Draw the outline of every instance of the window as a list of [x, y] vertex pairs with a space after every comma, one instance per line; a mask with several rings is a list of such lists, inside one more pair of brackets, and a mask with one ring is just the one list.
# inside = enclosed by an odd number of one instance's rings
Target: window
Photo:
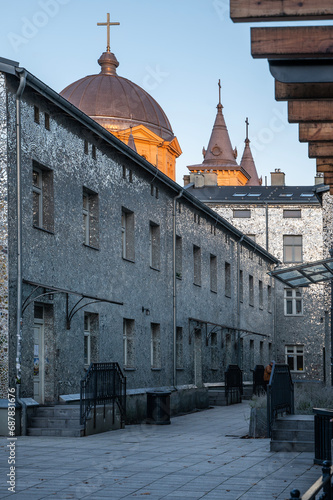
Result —
[[39, 107], [35, 106], [34, 107], [34, 122], [38, 124], [40, 123], [40, 116]]
[[45, 128], [46, 130], [50, 130], [50, 115], [47, 113], [45, 113], [44, 116], [44, 120]]
[[233, 217], [236, 218], [250, 218], [251, 216], [251, 210], [249, 209], [234, 209], [233, 212]]
[[217, 370], [218, 368], [218, 347], [217, 336], [217, 332], [211, 332], [211, 337], [210, 335], [211, 341], [211, 369], [213, 370]]
[[249, 344], [250, 352], [250, 368], [253, 369], [254, 369], [254, 340], [250, 340], [250, 346]]
[[210, 290], [213, 292], [217, 292], [217, 258], [216, 256], [211, 254], [210, 257]]
[[243, 272], [241, 269], [239, 272], [239, 301], [242, 302], [243, 302], [244, 291], [243, 282]]
[[285, 362], [289, 367], [292, 372], [299, 372], [299, 371], [303, 372], [304, 370], [304, 346], [300, 345], [286, 345], [285, 348]]
[[253, 276], [251, 275], [249, 275], [249, 304], [250, 306], [254, 306], [254, 285]]
[[287, 316], [294, 316], [303, 315], [303, 301], [302, 290], [299, 288], [292, 289], [287, 287], [284, 291], [284, 314]]
[[91, 247], [98, 248], [99, 242], [99, 229], [98, 200], [98, 195], [94, 193], [86, 188], [83, 188], [83, 202], [82, 206], [83, 222], [84, 240], [84, 244]]
[[88, 142], [87, 140], [84, 140], [84, 153], [87, 154], [88, 154], [89, 149]]
[[283, 212], [283, 218], [301, 218], [301, 210], [299, 209], [284, 209]]
[[177, 327], [176, 330], [176, 365], [177, 369], [181, 369], [183, 366], [183, 331], [182, 327]]
[[151, 323], [151, 368], [160, 369], [161, 365], [160, 339], [160, 325], [156, 323]]
[[123, 362], [125, 368], [134, 368], [135, 364], [135, 357], [134, 334], [134, 320], [130, 319], [125, 319], [124, 317], [123, 324], [123, 357], [124, 355]]
[[263, 364], [264, 362], [264, 342], [262, 341], [261, 340], [259, 346], [260, 364]]
[[267, 287], [267, 299], [268, 303], [267, 308], [270, 313], [272, 312], [272, 288], [269, 284]]
[[263, 284], [261, 280], [259, 280], [259, 308], [262, 309], [263, 309]]
[[150, 254], [150, 267], [154, 269], [159, 269], [160, 267], [160, 226], [154, 223], [155, 222], [150, 222], [149, 231]]
[[229, 263], [225, 262], [225, 294], [227, 297], [231, 297], [231, 266]]
[[285, 263], [292, 262], [303, 262], [302, 255], [302, 235], [284, 235], [283, 238], [283, 258]]
[[201, 249], [195, 245], [193, 245], [193, 256], [194, 276], [194, 284], [200, 286], [201, 286]]
[[122, 210], [121, 222], [122, 232], [122, 257], [127, 260], [133, 261], [134, 263], [135, 257], [134, 241], [135, 243], [134, 234], [134, 213], [130, 211], [123, 207]]
[[176, 238], [176, 259], [175, 263], [176, 267], [175, 272], [176, 270], [176, 278], [181, 279], [182, 279], [182, 239], [181, 237], [177, 235]]
[[53, 173], [52, 171], [41, 166], [34, 162], [33, 169], [33, 223], [34, 226], [52, 232], [54, 228], [54, 209], [53, 186]]
[[92, 362], [97, 362], [98, 357], [98, 353], [97, 351], [98, 347], [97, 343], [98, 325], [98, 314], [85, 312], [84, 315], [84, 349], [83, 353], [84, 361], [85, 368], [88, 368]]
[[90, 316], [87, 312], [84, 315], [84, 364], [87, 368], [90, 365], [91, 361], [91, 331]]
[[96, 146], [94, 145], [92, 145], [92, 158], [95, 159], [96, 159]]

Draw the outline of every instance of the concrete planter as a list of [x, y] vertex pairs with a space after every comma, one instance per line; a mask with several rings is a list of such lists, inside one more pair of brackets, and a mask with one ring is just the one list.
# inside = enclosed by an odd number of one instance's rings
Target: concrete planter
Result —
[[249, 432], [249, 436], [255, 438], [268, 438], [267, 413], [267, 408], [252, 408], [251, 411], [250, 417]]

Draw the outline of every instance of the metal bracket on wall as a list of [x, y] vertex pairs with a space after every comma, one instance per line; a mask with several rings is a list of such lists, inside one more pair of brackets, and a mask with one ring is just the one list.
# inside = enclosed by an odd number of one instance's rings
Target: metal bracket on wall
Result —
[[[113, 304], [118, 305], [123, 305], [123, 302], [114, 301], [112, 300], [89, 295], [84, 294], [79, 292], [68, 290], [33, 282], [27, 280], [23, 280], [23, 283], [33, 286], [34, 288], [26, 299], [23, 304], [22, 312], [24, 312], [26, 308], [40, 298], [56, 294], [66, 294], [66, 321], [67, 329], [70, 329], [72, 317], [80, 310], [88, 305], [101, 302]], [[72, 308], [69, 312], [69, 295], [75, 295], [81, 297]], [[89, 300], [79, 307], [78, 306], [84, 298]], [[44, 291], [38, 295], [34, 295], [39, 289]]]

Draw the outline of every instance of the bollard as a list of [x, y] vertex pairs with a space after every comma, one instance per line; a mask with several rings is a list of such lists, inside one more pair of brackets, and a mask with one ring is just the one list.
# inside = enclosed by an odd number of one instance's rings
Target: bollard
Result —
[[323, 493], [322, 497], [326, 500], [332, 500], [332, 495], [331, 478], [330, 480], [331, 472], [331, 465], [329, 461], [324, 461], [323, 464], [322, 471], [323, 477], [323, 481], [327, 480], [326, 481], [326, 483], [323, 488]]
[[295, 489], [290, 492], [290, 500], [298, 499], [301, 500], [300, 491], [296, 489]]

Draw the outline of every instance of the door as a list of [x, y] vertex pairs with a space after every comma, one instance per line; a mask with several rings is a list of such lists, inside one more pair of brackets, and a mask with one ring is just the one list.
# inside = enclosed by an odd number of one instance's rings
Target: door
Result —
[[44, 403], [44, 331], [43, 324], [35, 322], [34, 327], [34, 346], [33, 369], [34, 395], [34, 399], [39, 403]]

